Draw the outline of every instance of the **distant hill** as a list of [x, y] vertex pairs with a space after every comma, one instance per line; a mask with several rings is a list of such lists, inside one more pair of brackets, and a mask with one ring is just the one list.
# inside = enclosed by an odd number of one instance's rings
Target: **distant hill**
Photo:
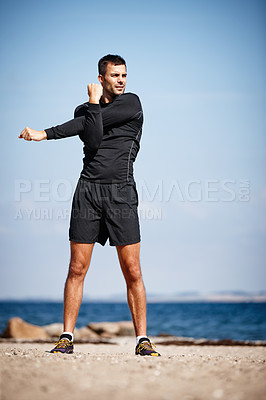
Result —
[[[194, 291], [186, 291], [182, 292], [159, 294], [161, 293], [147, 293], [147, 300], [149, 303], [176, 302], [223, 302], [227, 303], [234, 302], [253, 302], [262, 303], [266, 302], [266, 290], [263, 290], [255, 292], [251, 292], [240, 290], [229, 291], [228, 290], [205, 293]], [[83, 296], [83, 302], [119, 302], [123, 303], [127, 301], [126, 292], [104, 297], [97, 298], [92, 296]], [[38, 298], [10, 298], [0, 299], [0, 301], [20, 301], [27, 302], [25, 301], [34, 302], [62, 302], [62, 298], [58, 299], [54, 298]]]
[[[166, 294], [152, 293], [147, 293], [147, 301], [151, 303], [160, 302], [229, 302], [266, 302], [266, 291], [250, 292], [238, 290], [230, 291], [223, 290], [225, 291], [212, 292], [208, 293], [202, 293], [195, 291], [179, 292]], [[103, 301], [118, 302], [126, 302], [126, 293], [122, 293], [124, 294], [119, 294], [110, 296], [104, 299], [98, 299]], [[82, 301], [91, 301], [97, 299], [87, 298]]]

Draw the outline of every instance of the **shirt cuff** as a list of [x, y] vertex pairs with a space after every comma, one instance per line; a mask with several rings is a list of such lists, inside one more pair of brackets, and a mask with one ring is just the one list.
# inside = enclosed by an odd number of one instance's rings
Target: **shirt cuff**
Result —
[[54, 132], [52, 128], [47, 128], [49, 129], [45, 129], [46, 134], [47, 136], [47, 140], [50, 140], [55, 138], [55, 136]]
[[100, 112], [101, 111], [100, 104], [91, 103], [87, 103], [86, 106], [86, 111], [96, 112]]

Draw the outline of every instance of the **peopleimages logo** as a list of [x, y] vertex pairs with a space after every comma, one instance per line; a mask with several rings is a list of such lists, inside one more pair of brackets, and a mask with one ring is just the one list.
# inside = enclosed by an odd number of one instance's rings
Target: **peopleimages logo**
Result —
[[[162, 179], [152, 184], [140, 179], [137, 184], [139, 201], [152, 202], [168, 202], [172, 201], [189, 202], [232, 202], [236, 201], [243, 202], [248, 202], [250, 199], [250, 179], [207, 179], [201, 180], [191, 179], [184, 183], [174, 180], [167, 182]], [[64, 179], [52, 181], [48, 179], [41, 179], [29, 180], [21, 179], [15, 181], [14, 192], [14, 198], [15, 202], [22, 202], [26, 200], [30, 200], [36, 202], [67, 202], [71, 200], [73, 196], [74, 188], [71, 181]], [[114, 191], [116, 189], [114, 184]]]
[[246, 202], [250, 200], [250, 183], [249, 179], [242, 179], [238, 180], [228, 179], [217, 179], [195, 180], [191, 179], [184, 183], [179, 182], [177, 179], [170, 182], [166, 182], [163, 180], [158, 181], [154, 186], [149, 185], [144, 181], [140, 181], [138, 184], [139, 197], [143, 200], [153, 202], [151, 201], [168, 202], [172, 201], [189, 202], [227, 202], [240, 201]]
[[63, 179], [52, 181], [48, 179], [37, 179], [33, 180], [23, 179], [15, 180], [15, 184], [14, 197], [15, 202], [20, 202], [26, 200], [31, 200], [35, 202], [48, 202], [52, 201], [59, 202], [68, 202], [72, 198], [73, 192], [73, 187], [72, 182], [66, 179]]
[[[139, 206], [138, 211], [141, 219], [162, 219], [163, 213], [163, 209], [167, 204], [179, 202], [196, 203], [202, 202], [206, 203], [223, 202], [249, 202], [250, 198], [250, 179], [190, 179], [184, 183], [177, 180], [168, 181], [161, 179], [153, 183], [140, 179], [137, 183]], [[76, 184], [72, 184], [69, 180], [63, 179], [52, 181], [48, 179], [39, 179], [31, 180], [21, 179], [15, 181], [14, 190], [14, 200], [16, 204], [16, 212], [15, 219], [29, 219], [52, 220], [56, 219], [61, 220], [69, 219], [70, 215], [70, 203], [72, 199]], [[119, 189], [119, 185], [113, 184], [113, 190], [117, 197]], [[68, 203], [68, 207], [62, 208], [62, 203]], [[22, 207], [26, 204], [31, 206]], [[46, 206], [50, 203], [49, 207]]]

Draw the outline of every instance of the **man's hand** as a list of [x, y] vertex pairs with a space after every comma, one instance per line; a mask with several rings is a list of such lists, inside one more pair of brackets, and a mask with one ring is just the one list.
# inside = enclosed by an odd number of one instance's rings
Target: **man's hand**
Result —
[[47, 135], [45, 131], [37, 131], [32, 129], [28, 127], [26, 127], [21, 133], [19, 136], [19, 138], [23, 138], [28, 141], [32, 141], [31, 140], [35, 141], [39, 141], [47, 139]]
[[96, 84], [92, 83], [87, 85], [89, 98], [89, 103], [99, 104], [100, 99], [102, 95], [103, 90], [101, 84]]

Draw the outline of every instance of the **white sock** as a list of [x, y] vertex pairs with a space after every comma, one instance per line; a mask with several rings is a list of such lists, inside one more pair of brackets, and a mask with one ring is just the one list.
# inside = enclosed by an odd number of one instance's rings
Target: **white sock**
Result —
[[[71, 337], [71, 341], [73, 342], [74, 337], [72, 332], [65, 332], [67, 331], [63, 332], [61, 336], [67, 334], [65, 335], [70, 335]], [[70, 340], [68, 338], [65, 339]]]
[[141, 340], [139, 339], [146, 338], [148, 337], [145, 335], [143, 336], [137, 336], [136, 338], [136, 342], [137, 346], [139, 342]]

